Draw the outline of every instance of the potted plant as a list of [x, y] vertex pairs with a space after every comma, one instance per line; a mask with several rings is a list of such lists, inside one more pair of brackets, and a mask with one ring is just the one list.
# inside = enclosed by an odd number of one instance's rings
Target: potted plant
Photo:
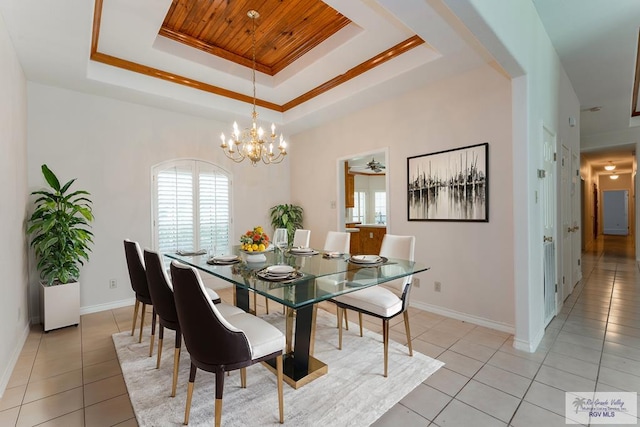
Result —
[[93, 235], [88, 229], [90, 222], [94, 219], [92, 211], [92, 201], [86, 197], [89, 193], [83, 190], [69, 191], [75, 178], [62, 185], [56, 176], [44, 163], [41, 171], [50, 189], [31, 192], [38, 197], [35, 201], [35, 210], [29, 220], [28, 234], [33, 236], [31, 243], [34, 250], [41, 281], [40, 293], [41, 299], [41, 317], [45, 332], [54, 329], [79, 323], [79, 313], [80, 303], [78, 278], [80, 266], [89, 259], [88, 254]]
[[299, 206], [291, 204], [281, 204], [272, 207], [270, 210], [271, 225], [275, 228], [283, 228], [287, 229], [289, 243], [293, 242], [295, 230], [303, 227], [303, 208]]

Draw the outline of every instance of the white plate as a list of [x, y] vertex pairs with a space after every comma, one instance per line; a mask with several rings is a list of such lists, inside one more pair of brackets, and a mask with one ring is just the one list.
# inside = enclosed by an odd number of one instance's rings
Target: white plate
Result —
[[291, 273], [295, 270], [292, 266], [286, 265], [273, 265], [266, 268], [266, 272], [271, 275], [287, 275]]
[[297, 253], [309, 253], [315, 251], [311, 248], [295, 247], [293, 247], [289, 250], [292, 252]]
[[238, 256], [236, 255], [220, 255], [222, 256], [217, 256], [213, 257], [213, 260], [217, 262], [229, 262], [234, 261], [238, 259]]
[[355, 255], [351, 257], [352, 262], [367, 264], [377, 263], [381, 261], [382, 259], [377, 255]]

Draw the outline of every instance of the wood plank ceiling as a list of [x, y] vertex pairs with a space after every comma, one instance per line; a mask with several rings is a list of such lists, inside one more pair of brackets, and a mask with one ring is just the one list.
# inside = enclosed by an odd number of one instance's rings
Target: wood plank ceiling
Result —
[[248, 10], [256, 9], [261, 16], [256, 20], [256, 70], [273, 76], [352, 21], [319, 0], [233, 0], [173, 0], [159, 33], [164, 36], [248, 67], [252, 67], [252, 21], [247, 15]]

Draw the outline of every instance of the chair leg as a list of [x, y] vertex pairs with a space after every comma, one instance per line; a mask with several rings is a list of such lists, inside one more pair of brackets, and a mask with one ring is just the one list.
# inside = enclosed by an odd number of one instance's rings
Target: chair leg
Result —
[[219, 369], [215, 371], [216, 382], [215, 413], [215, 427], [221, 427], [222, 402], [224, 385], [224, 373], [225, 373], [223, 369]]
[[342, 323], [343, 315], [345, 310], [343, 308], [339, 307], [337, 308], [338, 312], [337, 311], [338, 319], [339, 339], [338, 349], [341, 350], [342, 348]]
[[345, 328], [348, 332], [349, 328], [348, 317], [347, 313], [347, 309], [343, 309], [344, 317]]
[[146, 305], [147, 304], [143, 303], [142, 304], [141, 320], [140, 324], [139, 341], [139, 343], [141, 343], [144, 324], [144, 319], [145, 315]]
[[241, 388], [246, 388], [246, 368], [242, 368], [240, 369], [241, 383]]
[[187, 397], [185, 410], [185, 414], [184, 425], [188, 425], [193, 391], [195, 379], [197, 368], [193, 363], [191, 363], [190, 374], [187, 393]]
[[156, 317], [155, 308], [153, 308], [152, 320], [152, 324], [150, 342], [149, 353], [149, 357], [151, 357], [153, 352], [153, 348], [155, 335], [156, 325]]
[[266, 315], [267, 314], [269, 314], [269, 307], [268, 298], [265, 297]]
[[383, 319], [383, 332], [384, 354], [384, 375], [385, 379], [387, 377], [388, 369], [388, 352], [389, 330], [389, 320], [387, 319]]
[[282, 355], [276, 357], [277, 379], [278, 390], [279, 410], [279, 415], [280, 419], [279, 420], [280, 424], [283, 424], [284, 420], [284, 416], [283, 389], [283, 359]]
[[174, 362], [173, 375], [172, 390], [171, 397], [175, 397], [177, 385], [178, 375], [179, 363], [181, 348], [181, 334], [179, 330], [175, 330], [176, 334], [174, 354]]
[[363, 337], [363, 326], [362, 313], [360, 312], [358, 313], [359, 319], [359, 325], [360, 333], [360, 337]]
[[157, 358], [156, 369], [160, 369], [161, 358], [163, 346], [163, 340], [164, 328], [161, 323], [159, 327], [159, 332], [158, 349]]
[[138, 313], [139, 309], [140, 301], [136, 299], [134, 307], [133, 319], [132, 323], [132, 327], [131, 336], [135, 335], [134, 334], [137, 318]]
[[413, 356], [412, 348], [412, 344], [410, 331], [409, 318], [408, 311], [403, 312], [405, 327], [407, 339], [408, 340], [409, 356]]

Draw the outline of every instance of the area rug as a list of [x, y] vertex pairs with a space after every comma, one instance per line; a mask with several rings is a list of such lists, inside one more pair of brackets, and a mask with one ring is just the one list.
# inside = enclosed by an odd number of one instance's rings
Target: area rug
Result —
[[[335, 316], [318, 309], [314, 357], [328, 364], [329, 370], [327, 374], [296, 390], [284, 383], [284, 403], [285, 425], [294, 426], [368, 426], [444, 364], [415, 351], [413, 357], [409, 357], [407, 348], [393, 341], [389, 345], [389, 376], [383, 378], [383, 348], [381, 335], [365, 330], [364, 337], [359, 337], [357, 324], [350, 324], [350, 331], [343, 331], [343, 350], [337, 350], [338, 333]], [[155, 369], [156, 349], [153, 357], [148, 357], [149, 335], [148, 329], [141, 344], [127, 332], [114, 334], [113, 339], [131, 401], [139, 426], [180, 426], [183, 421], [190, 362], [186, 348], [182, 349], [176, 398], [170, 397], [172, 375], [174, 331], [165, 330], [162, 362], [160, 369]], [[247, 368], [247, 388], [241, 389], [239, 371], [235, 371], [225, 378], [223, 401], [222, 422], [223, 426], [259, 426], [278, 425], [278, 403], [275, 376], [262, 365], [258, 364]], [[196, 377], [189, 426], [213, 425], [215, 380], [213, 374], [199, 370]], [[271, 314], [263, 318], [284, 331], [284, 317], [280, 314]]]

